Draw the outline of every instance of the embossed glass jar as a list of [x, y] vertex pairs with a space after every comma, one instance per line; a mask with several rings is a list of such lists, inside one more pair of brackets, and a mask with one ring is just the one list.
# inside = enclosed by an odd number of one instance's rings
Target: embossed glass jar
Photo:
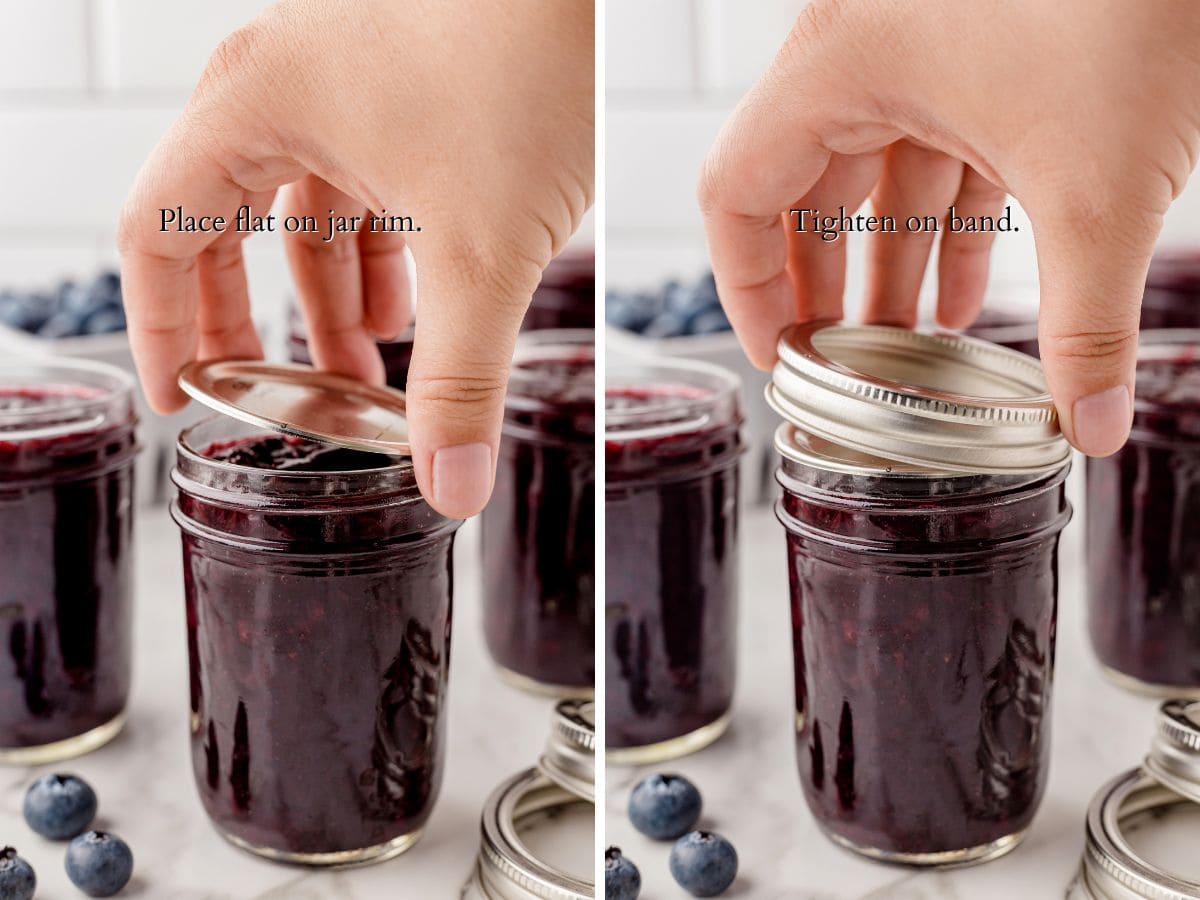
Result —
[[493, 495], [481, 515], [484, 580], [484, 626], [489, 651], [506, 679], [525, 689], [557, 696], [586, 696], [592, 693], [595, 675], [594, 652], [595, 335], [590, 329], [536, 331], [522, 336], [513, 361]]
[[5, 649], [0, 667], [0, 762], [33, 765], [74, 756], [104, 744], [120, 731], [131, 682], [133, 467], [137, 451], [132, 378], [117, 368], [83, 361], [25, 362], [0, 365], [0, 635]]
[[1200, 695], [1200, 365], [1200, 331], [1181, 329], [1143, 333], [1137, 368], [1133, 426], [1128, 444], [1110, 457], [1087, 460], [1087, 537], [1089, 627], [1093, 648], [1109, 675], [1125, 686], [1167, 696]]
[[969, 338], [917, 334], [903, 329], [817, 325], [785, 332], [768, 400], [788, 421], [776, 432], [783, 495], [776, 509], [787, 535], [794, 646], [796, 751], [804, 794], [822, 829], [836, 842], [870, 858], [920, 865], [960, 864], [991, 859], [1017, 846], [1037, 807], [1046, 783], [1056, 615], [1058, 535], [1071, 515], [1063, 487], [1070, 459], [1035, 359]]
[[736, 672], [738, 548], [738, 463], [742, 449], [738, 378], [722, 367], [677, 360], [609, 367], [607, 375], [605, 427], [606, 479], [606, 752], [609, 763], [632, 764], [668, 759], [697, 750], [719, 737], [729, 724]]
[[420, 497], [410, 461], [289, 438], [219, 415], [187, 429], [179, 439], [174, 480], [179, 492], [172, 511], [182, 531], [191, 685], [191, 744], [195, 781], [206, 811], [221, 834], [240, 847], [273, 859], [317, 866], [381, 860], [409, 848], [419, 836], [439, 791], [445, 746], [445, 704], [450, 645], [452, 542], [459, 522], [441, 517]]
[[[376, 345], [384, 363], [386, 385], [401, 390], [405, 390], [413, 352], [415, 329], [414, 325], [410, 325], [393, 339], [388, 341], [378, 341]], [[297, 309], [293, 306], [289, 312], [288, 354], [292, 362], [308, 365], [314, 365], [303, 321]]]

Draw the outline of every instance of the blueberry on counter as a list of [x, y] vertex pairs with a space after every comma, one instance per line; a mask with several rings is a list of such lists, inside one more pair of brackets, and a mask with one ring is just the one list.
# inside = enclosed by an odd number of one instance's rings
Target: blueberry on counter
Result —
[[628, 811], [630, 821], [639, 832], [657, 840], [672, 840], [680, 837], [694, 827], [700, 816], [702, 804], [701, 795], [695, 786], [683, 776], [672, 774], [655, 774], [645, 778], [635, 786], [630, 796]]
[[90, 824], [96, 813], [97, 807], [97, 796], [88, 784], [74, 775], [50, 774], [39, 778], [28, 790], [23, 801], [23, 815], [28, 826], [42, 836], [56, 840], [65, 840], [80, 834]]
[[629, 860], [623, 856], [619, 848], [610, 846], [605, 853], [605, 881], [604, 896], [605, 900], [636, 900], [640, 893], [641, 885], [641, 877], [638, 868]]
[[720, 835], [711, 832], [695, 831], [683, 836], [673, 845], [669, 859], [669, 865], [672, 876], [679, 885], [696, 897], [712, 897], [722, 894], [736, 878], [738, 867], [738, 859], [736, 851], [730, 842]]
[[32, 867], [11, 847], [4, 847], [0, 852], [0, 900], [30, 900], [34, 897], [36, 886], [36, 876]]
[[94, 897], [107, 897], [117, 893], [129, 882], [133, 868], [133, 856], [127, 844], [117, 836], [105, 832], [89, 831], [75, 838], [68, 846], [65, 863], [66, 872], [71, 881], [83, 892]]

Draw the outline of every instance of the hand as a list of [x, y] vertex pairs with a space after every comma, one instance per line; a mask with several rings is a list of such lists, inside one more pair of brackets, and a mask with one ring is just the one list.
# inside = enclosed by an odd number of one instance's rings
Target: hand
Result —
[[186, 215], [224, 216], [231, 223], [243, 203], [265, 216], [279, 187], [290, 184], [282, 215], [358, 215], [410, 215], [420, 233], [350, 233], [325, 244], [319, 234], [288, 234], [285, 239], [316, 363], [322, 367], [380, 383], [384, 372], [374, 339], [394, 337], [412, 316], [402, 252], [406, 242], [416, 262], [423, 297], [407, 389], [413, 460], [421, 492], [445, 516], [466, 517], [481, 509], [491, 492], [509, 365], [522, 318], [545, 265], [561, 249], [591, 203], [594, 152], [592, 3], [551, 0], [328, 0], [286, 0], [225, 41], [216, 51], [186, 108], [142, 169], [122, 214], [119, 238], [131, 347], [147, 396], [154, 409], [166, 413], [184, 405], [176, 374], [192, 358], [261, 357], [262, 349], [252, 323], [239, 233], [162, 233], [159, 209], [182, 206]]
[[[1140, 304], [1146, 270], [1168, 206], [1183, 188], [1200, 148], [1200, 4], [1111, 0], [1016, 0], [1000, 4], [978, 0], [817, 0], [803, 13], [776, 60], [728, 121], [707, 160], [699, 189], [715, 276], [732, 323], [753, 363], [765, 368], [773, 363], [778, 332], [792, 321], [842, 317], [846, 241], [823, 242], [811, 234], [795, 234], [790, 208], [857, 209], [870, 194], [877, 215], [944, 215], [952, 203], [960, 215], [998, 215], [1007, 192], [1021, 201], [1034, 226], [1041, 287], [1039, 338], [1046, 375], [1066, 437], [1085, 454], [1102, 457], [1119, 449], [1129, 433]], [[872, 236], [866, 321], [912, 326], [933, 235], [901, 231]], [[943, 234], [940, 245], [937, 320], [946, 327], [963, 328], [973, 321], [982, 303], [993, 234]]]

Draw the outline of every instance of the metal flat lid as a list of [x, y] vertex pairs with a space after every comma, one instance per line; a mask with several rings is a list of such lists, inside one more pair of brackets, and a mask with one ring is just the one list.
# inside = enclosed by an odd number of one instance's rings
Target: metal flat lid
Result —
[[537, 766], [546, 776], [565, 789], [582, 798], [595, 801], [595, 706], [592, 700], [562, 700], [557, 704], [551, 720], [551, 732]]
[[1200, 803], [1200, 700], [1173, 699], [1163, 702], [1157, 714], [1154, 735], [1144, 765], [1145, 770], [1161, 784], [1189, 800]]
[[231, 360], [212, 360], [191, 362], [179, 375], [179, 385], [188, 395], [215, 410], [254, 425], [354, 449], [397, 456], [410, 455], [405, 393], [391, 388], [372, 386], [345, 376], [319, 371], [304, 365]]
[[792, 326], [779, 338], [778, 360], [765, 396], [774, 410], [806, 434], [857, 452], [937, 472], [1003, 474], [1054, 471], [1070, 460], [1070, 448], [1059, 430], [1056, 412], [1036, 358], [965, 335], [920, 332], [894, 327], [819, 323]]

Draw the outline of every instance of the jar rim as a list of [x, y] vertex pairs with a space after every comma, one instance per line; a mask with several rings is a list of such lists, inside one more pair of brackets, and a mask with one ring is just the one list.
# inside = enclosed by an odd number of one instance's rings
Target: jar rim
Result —
[[[742, 381], [737, 374], [721, 366], [700, 360], [673, 357], [668, 359], [658, 358], [628, 358], [606, 369], [605, 395], [606, 399], [604, 438], [606, 442], [620, 443], [701, 430], [714, 423], [724, 407], [726, 414], [721, 420], [740, 421], [739, 398]], [[609, 408], [607, 400], [621, 391], [635, 391], [644, 396], [651, 391], [656, 402], [623, 409]]]
[[[177, 452], [191, 464], [230, 474], [255, 473], [265, 477], [278, 478], [285, 481], [306, 482], [333, 477], [353, 479], [358, 476], [377, 478], [382, 475], [402, 475], [413, 470], [411, 457], [391, 457], [378, 453], [382, 457], [394, 460], [391, 464], [368, 469], [324, 470], [316, 471], [269, 469], [243, 465], [207, 456], [202, 450], [189, 442], [189, 438], [196, 432], [217, 423], [228, 422], [247, 431], [244, 438], [263, 437], [289, 437], [284, 433], [236, 419], [214, 412], [181, 430], [176, 443]], [[333, 447], [338, 445], [315, 441]]]
[[51, 438], [97, 429], [117, 416], [133, 416], [132, 400], [135, 383], [131, 373], [114, 365], [93, 360], [74, 358], [56, 358], [51, 360], [34, 359], [0, 363], [0, 390], [43, 388], [86, 388], [89, 392], [70, 396], [70, 402], [47, 407], [0, 411], [0, 437], [7, 443]]
[[[537, 362], [579, 362], [592, 364], [592, 377], [586, 381], [594, 386], [595, 359], [595, 330], [582, 328], [543, 329], [522, 333], [518, 339], [512, 361], [506, 405], [527, 397], [542, 398], [568, 381], [575, 382], [576, 376], [551, 377], [531, 367], [523, 369], [522, 365]], [[594, 401], [594, 387], [587, 394]]]

